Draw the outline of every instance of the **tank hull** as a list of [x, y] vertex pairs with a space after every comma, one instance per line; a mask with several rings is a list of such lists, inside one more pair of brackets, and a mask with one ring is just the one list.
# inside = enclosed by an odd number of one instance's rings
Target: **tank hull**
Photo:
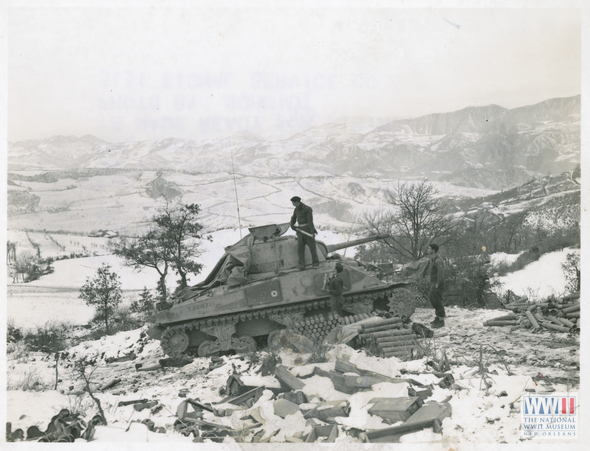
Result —
[[[196, 348], [200, 357], [230, 350], [238, 352], [252, 351], [256, 344], [254, 337], [265, 336], [315, 315], [326, 314], [330, 311], [328, 285], [329, 280], [335, 273], [335, 263], [340, 262], [344, 268], [341, 274], [344, 285], [343, 293], [345, 304], [342, 309], [352, 314], [369, 313], [374, 310], [376, 304], [387, 305], [393, 291], [405, 285], [401, 283], [391, 285], [368, 274], [357, 261], [330, 258], [328, 251], [329, 247], [318, 241], [317, 246], [320, 263], [317, 268], [298, 270], [297, 239], [292, 236], [280, 237], [287, 227], [271, 225], [227, 248], [225, 255], [205, 282], [186, 290], [182, 295], [180, 301], [153, 317], [154, 326], [148, 332], [151, 337], [160, 339], [164, 351], [170, 355], [176, 355], [190, 348]], [[398, 302], [396, 314], [409, 317], [415, 308], [415, 302], [408, 300], [407, 308]], [[311, 264], [310, 249], [306, 249], [306, 264]], [[268, 231], [277, 231], [269, 236], [260, 236]]]

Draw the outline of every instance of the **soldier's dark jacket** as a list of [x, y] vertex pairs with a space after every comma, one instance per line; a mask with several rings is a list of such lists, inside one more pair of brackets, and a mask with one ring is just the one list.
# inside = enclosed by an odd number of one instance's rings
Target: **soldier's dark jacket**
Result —
[[293, 214], [291, 218], [291, 226], [295, 226], [295, 222], [305, 230], [311, 233], [315, 233], [317, 232], [314, 226], [313, 219], [313, 212], [312, 208], [308, 206], [301, 202], [299, 206], [295, 208]]

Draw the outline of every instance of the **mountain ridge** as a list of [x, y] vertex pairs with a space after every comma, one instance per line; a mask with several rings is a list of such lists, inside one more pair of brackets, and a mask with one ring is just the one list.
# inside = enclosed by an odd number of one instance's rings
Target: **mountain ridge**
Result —
[[[496, 105], [472, 106], [451, 112], [430, 114], [411, 119], [398, 119], [374, 128], [368, 124], [338, 123], [323, 124], [296, 133], [285, 139], [270, 141], [246, 129], [220, 139], [190, 140], [178, 138], [132, 142], [110, 143], [92, 135], [75, 136], [56, 136], [40, 140], [8, 142], [8, 170], [49, 170], [83, 168], [126, 168], [184, 170], [213, 173], [234, 170], [247, 175], [266, 174], [270, 176], [307, 175], [351, 175], [357, 177], [423, 177], [448, 180], [467, 186], [481, 186], [497, 189], [515, 186], [530, 176], [573, 170], [580, 162], [580, 125], [581, 95], [569, 97], [548, 99], [535, 104], [509, 109]], [[474, 179], [481, 179], [474, 185], [473, 172], [482, 172]]]

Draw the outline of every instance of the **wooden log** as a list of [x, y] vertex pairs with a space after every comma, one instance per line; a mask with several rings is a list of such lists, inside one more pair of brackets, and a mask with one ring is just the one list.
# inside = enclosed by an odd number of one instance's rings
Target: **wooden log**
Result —
[[417, 342], [413, 337], [402, 339], [389, 339], [385, 337], [376, 341], [376, 344], [381, 347], [382, 347], [389, 344], [397, 344], [406, 343], [417, 344]]
[[580, 293], [578, 292], [576, 292], [571, 294], [563, 296], [561, 299], [564, 301], [570, 301], [581, 298], [580, 297]]
[[558, 326], [548, 322], [546, 321], [542, 323], [543, 327], [553, 330], [563, 332], [569, 332], [570, 330], [569, 328], [562, 326]]
[[498, 317], [493, 318], [488, 321], [496, 321], [511, 320], [515, 320], [518, 318], [516, 314], [512, 313], [511, 314], [505, 315]]
[[486, 326], [513, 326], [517, 325], [517, 321], [485, 321], [483, 325]]
[[579, 311], [577, 312], [566, 313], [566, 318], [580, 318], [580, 313]]
[[390, 346], [392, 347], [387, 347], [381, 348], [381, 351], [385, 353], [386, 352], [390, 352], [409, 351], [416, 348], [414, 347], [416, 346]]
[[550, 321], [552, 323], [556, 325], [561, 326], [563, 325], [558, 319], [556, 316], [547, 316], [546, 319]]
[[146, 372], [159, 370], [163, 368], [162, 367], [158, 362], [158, 364], [142, 367], [144, 366], [138, 367], [137, 366], [137, 371], [142, 371]]
[[567, 314], [568, 313], [579, 311], [580, 311], [580, 304], [575, 304], [575, 305], [565, 308], [562, 309], [563, 312]]
[[385, 352], [380, 354], [380, 357], [388, 358], [391, 357], [395, 357], [402, 360], [407, 359], [412, 359], [414, 355], [413, 351], [411, 350], [402, 350], [404, 351], [399, 351]]
[[114, 378], [102, 386], [101, 385], [100, 391], [103, 391], [113, 387], [114, 386], [121, 382], [121, 379], [119, 378]]
[[403, 327], [401, 322], [398, 323], [385, 325], [374, 326], [366, 328], [363, 327], [360, 332], [364, 334], [367, 333], [371, 333], [390, 330], [399, 329]]
[[572, 322], [567, 319], [563, 318], [557, 318], [558, 321], [562, 324], [566, 326], [572, 328], [570, 327], [575, 327], [575, 323]]
[[393, 330], [373, 333], [367, 334], [360, 334], [359, 337], [360, 340], [363, 341], [371, 342], [377, 339], [377, 338], [391, 336], [413, 335], [412, 331], [408, 329], [402, 329], [400, 330]]
[[525, 313], [530, 322], [533, 326], [534, 329], [539, 329], [540, 327], [536, 319], [535, 319], [530, 311], [526, 311]]
[[140, 403], [145, 403], [149, 401], [148, 399], [144, 398], [145, 399], [131, 400], [125, 401], [121, 401], [118, 403], [118, 407], [126, 406], [128, 405]]

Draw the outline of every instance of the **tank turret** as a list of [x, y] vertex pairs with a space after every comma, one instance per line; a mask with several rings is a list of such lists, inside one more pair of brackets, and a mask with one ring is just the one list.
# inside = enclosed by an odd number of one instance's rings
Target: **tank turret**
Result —
[[[270, 345], [278, 331], [300, 322], [311, 316], [327, 315], [329, 311], [329, 294], [326, 289], [328, 279], [334, 274], [336, 261], [343, 264], [344, 297], [346, 303], [342, 309], [352, 314], [369, 313], [378, 307], [400, 316], [409, 317], [417, 305], [414, 299], [392, 302], [393, 290], [400, 290], [406, 283], [389, 284], [370, 275], [355, 261], [342, 260], [329, 254], [337, 250], [384, 238], [389, 235], [378, 235], [331, 245], [316, 240], [320, 267], [298, 270], [298, 244], [296, 235], [284, 235], [291, 228], [289, 223], [250, 228], [247, 236], [225, 249], [225, 253], [205, 280], [184, 290], [169, 309], [159, 312], [154, 318], [155, 325], [150, 330], [150, 336], [160, 339], [164, 351], [170, 355], [181, 353], [190, 347], [197, 347], [199, 356], [205, 356], [228, 350], [239, 352], [251, 351], [256, 348], [256, 338], [267, 336]], [[311, 266], [311, 254], [306, 246], [306, 264]]]

